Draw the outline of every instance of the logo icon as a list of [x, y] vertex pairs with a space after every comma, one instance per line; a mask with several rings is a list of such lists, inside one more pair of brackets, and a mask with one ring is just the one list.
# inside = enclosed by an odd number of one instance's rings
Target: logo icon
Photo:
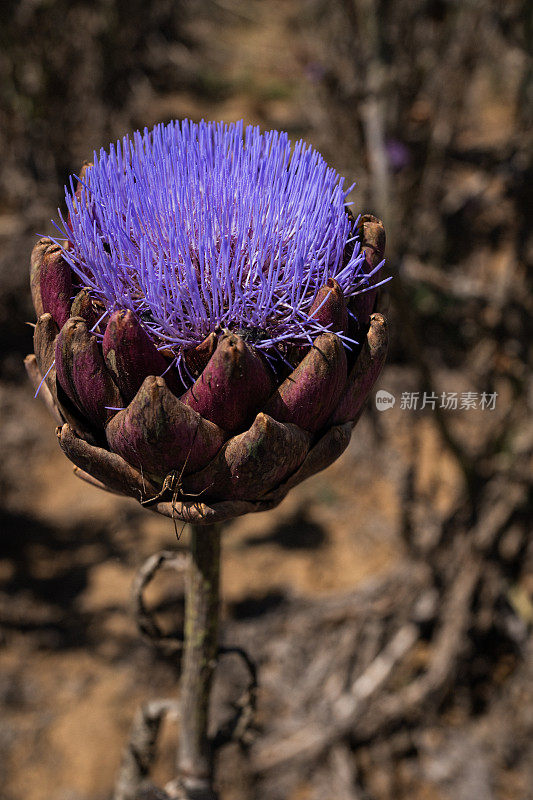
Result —
[[394, 407], [396, 400], [394, 395], [384, 390], [379, 390], [376, 394], [375, 399], [375, 403], [377, 410], [384, 411]]

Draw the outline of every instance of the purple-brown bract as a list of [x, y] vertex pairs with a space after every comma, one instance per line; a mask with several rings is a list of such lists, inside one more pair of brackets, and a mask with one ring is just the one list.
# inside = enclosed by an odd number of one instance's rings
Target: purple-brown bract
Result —
[[382, 222], [369, 215], [355, 219], [346, 209], [343, 182], [314, 149], [298, 141], [293, 148], [286, 134], [233, 125], [183, 122], [155, 128], [122, 140], [87, 164], [66, 198], [68, 217], [62, 220], [62, 239], [39, 240], [31, 259], [32, 295], [38, 318], [35, 334], [35, 354], [26, 360], [28, 371], [41, 394], [63, 426], [58, 431], [61, 446], [81, 477], [99, 486], [144, 500], [157, 495], [168, 472], [179, 471], [181, 498], [160, 498], [153, 509], [191, 521], [206, 523], [275, 506], [296, 483], [333, 462], [345, 448], [364, 401], [381, 370], [386, 352], [386, 324], [381, 314], [372, 314], [385, 242]]

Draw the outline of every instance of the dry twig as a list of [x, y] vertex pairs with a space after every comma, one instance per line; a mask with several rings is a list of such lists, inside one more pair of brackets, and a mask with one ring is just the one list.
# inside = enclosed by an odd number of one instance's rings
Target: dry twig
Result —
[[163, 567], [170, 567], [180, 572], [185, 570], [189, 562], [188, 554], [184, 552], [168, 551], [161, 551], [147, 558], [136, 574], [132, 586], [132, 599], [135, 617], [141, 635], [149, 639], [152, 644], [181, 649], [183, 644], [183, 637], [175, 634], [167, 634], [162, 631], [153, 614], [146, 607], [144, 600], [144, 591], [148, 585], [154, 578], [157, 572]]

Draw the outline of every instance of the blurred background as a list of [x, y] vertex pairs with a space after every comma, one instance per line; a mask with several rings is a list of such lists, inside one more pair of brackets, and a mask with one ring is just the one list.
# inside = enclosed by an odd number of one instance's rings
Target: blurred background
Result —
[[[334, 466], [298, 487], [276, 510], [228, 523], [223, 553], [224, 644], [242, 644], [258, 664], [260, 686], [255, 723], [244, 742], [226, 745], [218, 754], [217, 782], [222, 800], [521, 800], [533, 796], [533, 549], [529, 534], [533, 385], [527, 368], [531, 337], [533, 239], [527, 223], [532, 206], [533, 24], [532, 0], [268, 0], [93, 0], [4, 0], [0, 10], [0, 493], [0, 695], [4, 715], [0, 733], [0, 795], [3, 800], [107, 800], [135, 710], [143, 701], [177, 692], [180, 660], [171, 647], [156, 647], [140, 639], [128, 604], [131, 580], [144, 559], [159, 549], [176, 547], [172, 524], [134, 504], [81, 484], [57, 446], [53, 424], [25, 378], [21, 360], [32, 348], [29, 255], [37, 234], [49, 234], [68, 177], [95, 150], [135, 129], [176, 118], [239, 120], [307, 139], [355, 186], [352, 210], [380, 215], [387, 229], [387, 271], [395, 277], [379, 302], [392, 323], [389, 360], [377, 387], [393, 395], [396, 402], [379, 411], [373, 395], [346, 453]], [[181, 580], [163, 569], [146, 594], [167, 632], [178, 629], [182, 613]], [[246, 675], [232, 658], [223, 660], [217, 679], [214, 715], [223, 720], [243, 690]], [[172, 777], [176, 730], [171, 720], [163, 728], [152, 776], [162, 784]]]

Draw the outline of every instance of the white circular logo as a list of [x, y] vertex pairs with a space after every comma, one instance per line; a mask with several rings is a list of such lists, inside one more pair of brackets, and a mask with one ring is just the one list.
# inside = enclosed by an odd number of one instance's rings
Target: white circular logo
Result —
[[396, 400], [394, 395], [384, 390], [379, 390], [376, 394], [375, 399], [375, 403], [377, 410], [384, 411], [394, 407]]

